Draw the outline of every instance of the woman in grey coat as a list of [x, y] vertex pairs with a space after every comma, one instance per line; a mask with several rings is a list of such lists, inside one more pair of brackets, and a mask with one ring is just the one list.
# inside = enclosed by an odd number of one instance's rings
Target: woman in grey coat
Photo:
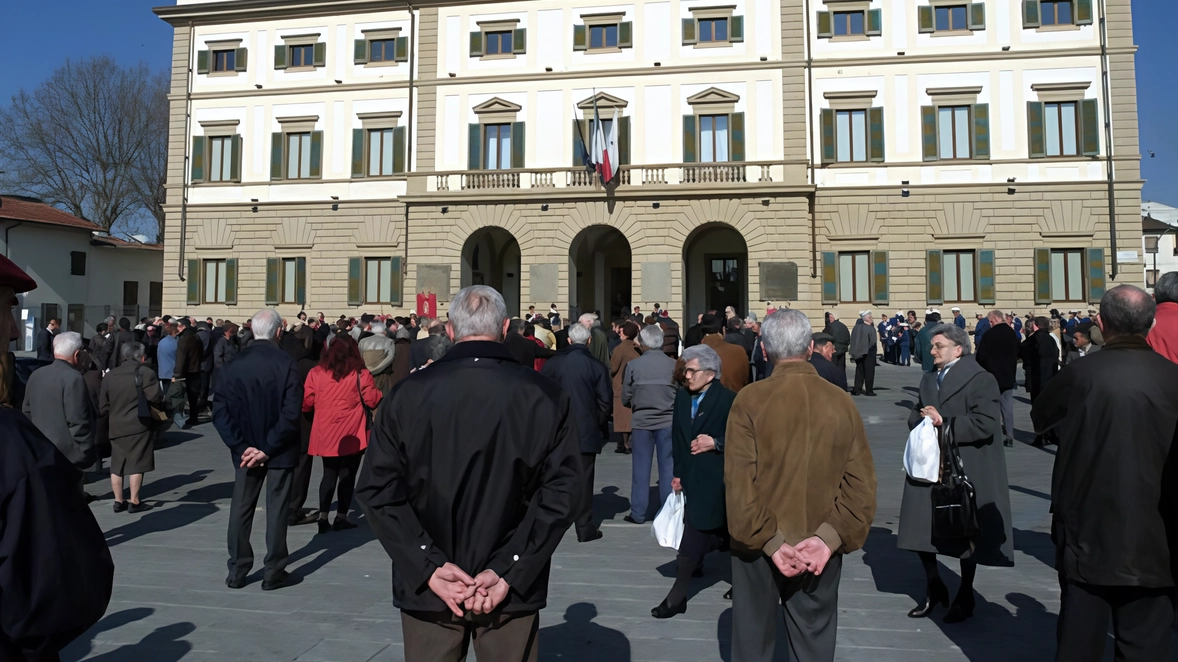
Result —
[[1008, 482], [1003, 442], [998, 386], [994, 377], [978, 365], [975, 358], [969, 354], [969, 335], [952, 324], [942, 324], [932, 330], [931, 349], [936, 369], [923, 374], [918, 401], [909, 417], [909, 428], [915, 428], [926, 415], [939, 427], [950, 425], [967, 475], [975, 488], [980, 533], [972, 539], [949, 541], [932, 539], [932, 485], [906, 478], [899, 523], [898, 548], [917, 551], [927, 575], [927, 597], [923, 604], [909, 612], [909, 618], [927, 617], [937, 604], [949, 605], [948, 590], [938, 573], [936, 555], [954, 556], [961, 560], [961, 586], [944, 621], [953, 624], [972, 616], [974, 608], [973, 583], [977, 565], [1013, 567], [1013, 546]]

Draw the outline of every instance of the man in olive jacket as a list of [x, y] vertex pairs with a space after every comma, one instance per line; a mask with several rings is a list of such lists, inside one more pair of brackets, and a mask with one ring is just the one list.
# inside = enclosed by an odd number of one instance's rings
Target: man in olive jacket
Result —
[[736, 398], [729, 415], [724, 450], [728, 529], [731, 535], [733, 591], [732, 662], [768, 662], [774, 658], [776, 603], [783, 603], [791, 659], [810, 662], [834, 659], [837, 627], [837, 595], [843, 555], [863, 547], [876, 509], [876, 474], [862, 420], [849, 395], [821, 377], [806, 359], [812, 348], [810, 321], [800, 310], [780, 310], [767, 317], [762, 327], [762, 344], [775, 366], [770, 378], [748, 385]]

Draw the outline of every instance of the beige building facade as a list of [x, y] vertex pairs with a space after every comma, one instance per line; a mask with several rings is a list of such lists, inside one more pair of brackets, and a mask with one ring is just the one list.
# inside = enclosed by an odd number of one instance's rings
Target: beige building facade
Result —
[[[264, 305], [331, 315], [411, 311], [419, 293], [435, 294], [442, 310], [458, 288], [480, 282], [500, 289], [513, 313], [526, 310], [599, 311], [606, 317], [658, 303], [686, 322], [710, 307], [762, 313], [769, 305], [801, 308], [817, 322], [825, 309], [847, 318], [864, 309], [1048, 310], [1093, 302], [1112, 284], [1141, 280], [1140, 182], [1130, 2], [894, 0], [671, 0], [622, 3], [566, 2], [417, 3], [403, 8], [369, 0], [187, 1], [155, 11], [175, 27], [164, 308], [239, 319]], [[616, 142], [621, 169], [605, 186], [583, 161], [595, 112]]]

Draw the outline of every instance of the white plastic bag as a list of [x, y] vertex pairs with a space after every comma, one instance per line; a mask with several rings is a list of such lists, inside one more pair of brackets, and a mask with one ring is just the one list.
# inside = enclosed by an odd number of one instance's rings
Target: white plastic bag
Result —
[[916, 481], [935, 483], [940, 480], [940, 468], [941, 464], [940, 449], [936, 429], [931, 418], [926, 416], [909, 434], [904, 454], [904, 468], [908, 476]]
[[652, 533], [660, 545], [678, 550], [684, 530], [684, 520], [685, 496], [682, 491], [678, 492], [672, 491], [654, 519], [652, 527]]

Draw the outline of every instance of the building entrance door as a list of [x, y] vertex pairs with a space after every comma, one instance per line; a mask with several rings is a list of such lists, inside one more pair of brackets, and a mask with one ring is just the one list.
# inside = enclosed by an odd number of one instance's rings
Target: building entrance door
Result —
[[707, 309], [714, 309], [721, 315], [727, 306], [731, 306], [737, 311], [738, 315], [743, 315], [744, 295], [743, 289], [744, 279], [744, 256], [732, 255], [707, 255], [706, 260], [709, 266], [706, 276], [707, 282]]

